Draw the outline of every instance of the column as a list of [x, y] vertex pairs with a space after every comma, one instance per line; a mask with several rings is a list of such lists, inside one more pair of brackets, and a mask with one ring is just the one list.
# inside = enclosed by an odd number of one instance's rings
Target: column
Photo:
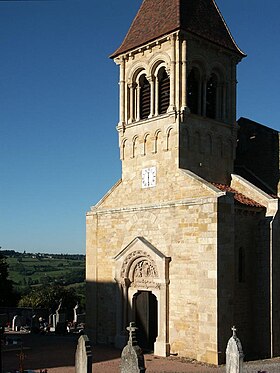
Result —
[[130, 102], [129, 107], [130, 105], [129, 115], [130, 113], [128, 122], [131, 123], [135, 120], [135, 103], [134, 105], [135, 99], [134, 100], [135, 87], [136, 87], [135, 83], [132, 83], [128, 85], [129, 91], [129, 98]]
[[139, 84], [139, 82], [136, 88], [136, 120], [139, 121], [140, 119], [140, 92], [141, 88]]
[[182, 105], [181, 110], [184, 111], [187, 107], [187, 41], [184, 39], [182, 42]]
[[124, 58], [121, 59], [120, 68], [120, 79], [119, 83], [120, 89], [120, 122], [119, 124], [123, 126], [125, 122], [125, 62]]
[[181, 88], [180, 81], [181, 83], [180, 74], [181, 67], [180, 48], [180, 37], [178, 33], [176, 36], [176, 102], [176, 109], [179, 110], [180, 108], [180, 94]]
[[[171, 57], [170, 76], [170, 105], [168, 109], [168, 112], [176, 110], [175, 109], [175, 65], [176, 51], [176, 47], [175, 42], [176, 36], [174, 33], [171, 37]], [[158, 110], [158, 108], [155, 109]]]
[[207, 90], [207, 77], [204, 77], [202, 83], [202, 98], [203, 96], [202, 103], [202, 116], [206, 116], [206, 106]]
[[230, 110], [229, 117], [231, 125], [232, 124], [234, 124], [236, 120], [236, 87], [237, 83], [236, 78], [236, 61], [234, 60], [232, 60], [232, 69], [231, 88], [231, 95], [230, 100], [232, 104]]
[[159, 113], [159, 79], [157, 75], [155, 78], [155, 115], [156, 117]]
[[226, 111], [226, 83], [223, 83], [222, 90], [222, 120], [225, 121], [226, 121], [227, 118]]
[[155, 105], [155, 82], [154, 77], [148, 77], [147, 80], [149, 81], [150, 85], [150, 113], [148, 117], [148, 118], [152, 118], [154, 116], [155, 110], [154, 111]]

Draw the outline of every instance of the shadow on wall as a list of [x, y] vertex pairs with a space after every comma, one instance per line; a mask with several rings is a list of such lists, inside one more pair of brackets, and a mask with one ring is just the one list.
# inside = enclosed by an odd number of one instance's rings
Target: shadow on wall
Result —
[[228, 196], [220, 199], [220, 203], [218, 219], [218, 240], [219, 244], [218, 251], [218, 318], [220, 362], [225, 362], [224, 348], [230, 336], [230, 330], [233, 325], [237, 328], [239, 337], [241, 341], [246, 360], [252, 360], [271, 357], [271, 337], [270, 324], [271, 320], [270, 299], [270, 247], [271, 239], [270, 232], [271, 217], [265, 217], [265, 209], [250, 209], [245, 206], [237, 206]]
[[130, 322], [134, 321], [138, 329], [136, 333], [139, 346], [145, 351], [153, 351], [155, 342], [158, 335], [158, 304], [156, 296], [150, 291], [137, 291], [132, 300], [132, 306], [127, 300], [126, 287], [117, 285], [116, 283], [102, 282], [97, 283], [87, 281], [87, 298], [86, 323], [87, 333], [94, 344], [101, 344], [114, 346], [115, 342], [119, 348], [123, 348], [127, 342], [128, 338], [128, 333], [126, 329]]
[[279, 176], [279, 135], [278, 131], [272, 129], [243, 117], [238, 120], [239, 129], [238, 132], [238, 140], [236, 152], [235, 168], [235, 172], [269, 194], [273, 193], [273, 194], [277, 195]]

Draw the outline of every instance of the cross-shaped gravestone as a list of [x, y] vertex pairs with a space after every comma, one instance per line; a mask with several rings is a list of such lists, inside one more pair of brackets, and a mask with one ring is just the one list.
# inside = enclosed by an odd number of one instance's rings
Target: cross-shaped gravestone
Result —
[[137, 345], [136, 334], [137, 327], [136, 327], [134, 322], [131, 322], [127, 328], [129, 335], [129, 339], [127, 344], [124, 348], [122, 352], [121, 359], [121, 373], [143, 373], [146, 371], [145, 366], [144, 357], [141, 348]]
[[131, 322], [127, 328], [126, 329], [128, 330], [129, 334], [129, 339], [128, 343], [129, 343], [133, 346], [137, 345], [136, 332], [136, 331], [138, 328], [136, 327], [134, 322]]
[[243, 362], [244, 356], [241, 343], [236, 334], [237, 329], [233, 325], [232, 330], [233, 334], [231, 338], [229, 339], [226, 350], [226, 373], [243, 373]]

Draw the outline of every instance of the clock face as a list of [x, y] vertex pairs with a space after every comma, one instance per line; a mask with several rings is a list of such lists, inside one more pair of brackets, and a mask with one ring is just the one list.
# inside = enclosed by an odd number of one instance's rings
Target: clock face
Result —
[[156, 167], [151, 167], [149, 168], [142, 169], [142, 188], [156, 187]]

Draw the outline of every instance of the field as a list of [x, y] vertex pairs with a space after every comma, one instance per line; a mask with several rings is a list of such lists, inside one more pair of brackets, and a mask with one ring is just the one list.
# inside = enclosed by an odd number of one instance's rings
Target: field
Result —
[[62, 255], [40, 254], [23, 254], [11, 251], [13, 252], [4, 252], [9, 268], [9, 277], [14, 283], [15, 288], [22, 294], [27, 287], [29, 289], [41, 285], [57, 284], [65, 286], [74, 286], [80, 288], [83, 286], [85, 278], [85, 257], [82, 255]]

